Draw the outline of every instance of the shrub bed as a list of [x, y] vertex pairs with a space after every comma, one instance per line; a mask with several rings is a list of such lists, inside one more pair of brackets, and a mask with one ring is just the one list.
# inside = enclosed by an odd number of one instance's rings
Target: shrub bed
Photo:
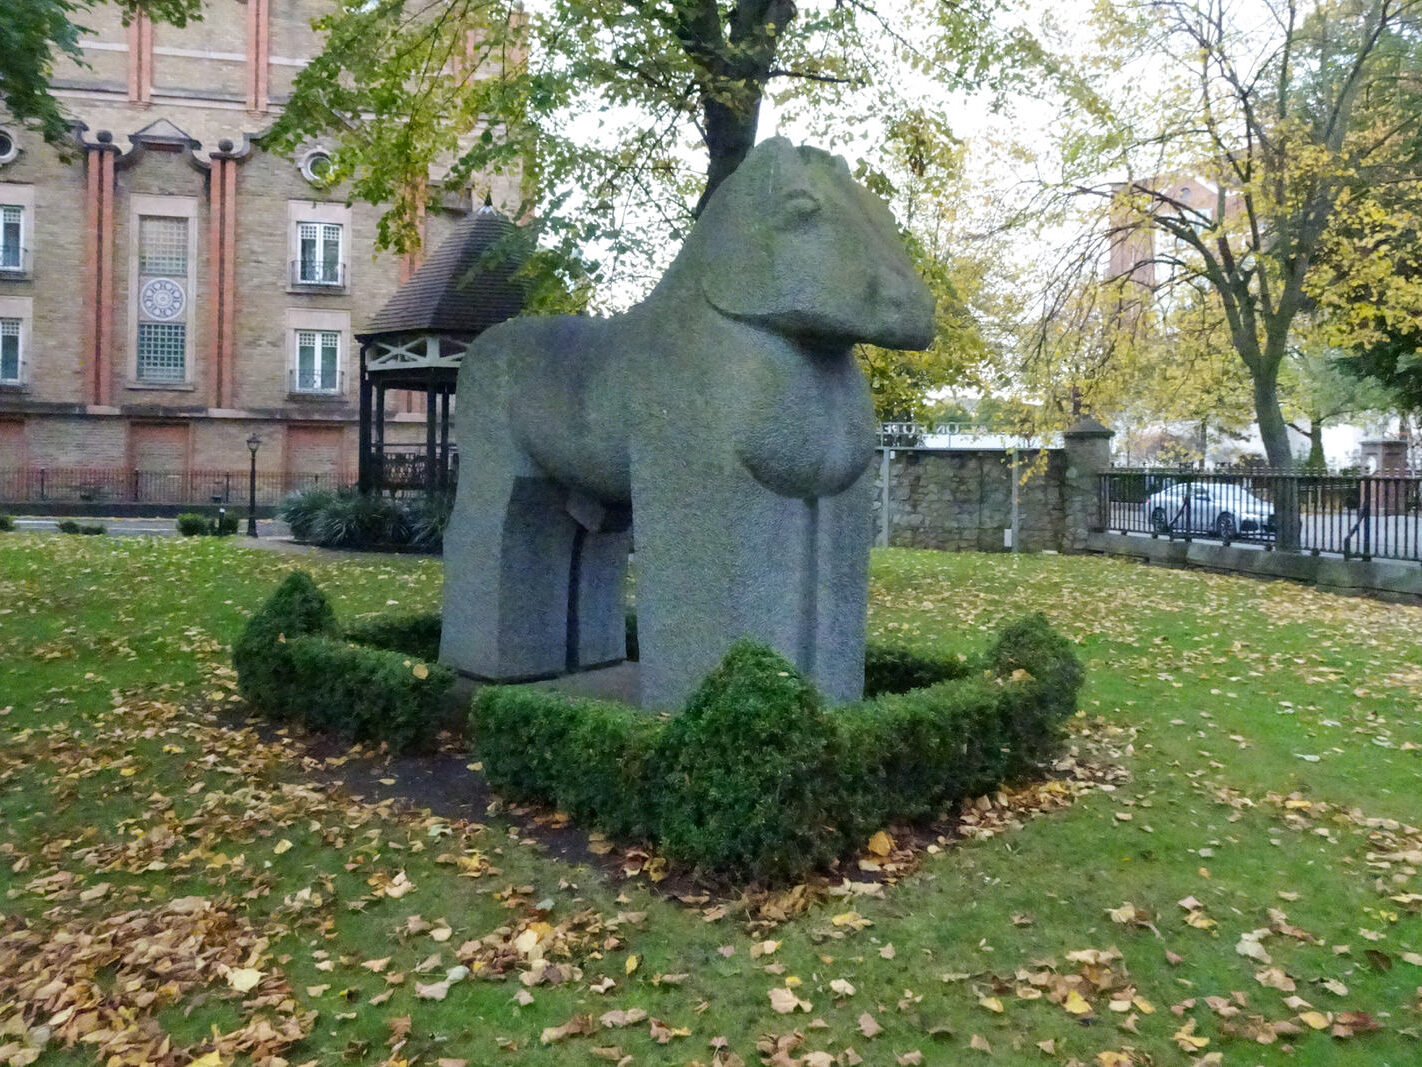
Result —
[[737, 881], [786, 881], [842, 855], [889, 821], [922, 819], [1033, 771], [1058, 743], [1061, 724], [1075, 709], [1082, 669], [1069, 643], [1036, 614], [1007, 625], [987, 653], [976, 659], [916, 657], [901, 651], [871, 657], [876, 682], [887, 688], [911, 678], [942, 676], [927, 687], [879, 694], [849, 707], [825, 709], [816, 691], [781, 656], [752, 642], [737, 643], [676, 716], [660, 719], [621, 704], [581, 699], [533, 686], [486, 686], [475, 698], [468, 731], [491, 785], [518, 800], [550, 803], [617, 836], [648, 836], [671, 858]]
[[437, 552], [441, 550], [444, 531], [453, 501], [447, 496], [427, 497], [423, 495], [402, 500], [376, 493], [363, 494], [354, 488], [331, 489], [317, 488], [292, 494], [283, 501], [278, 510], [279, 517], [288, 524], [295, 538], [325, 547], [360, 549], [389, 549], [412, 548]]
[[106, 527], [102, 524], [81, 524], [69, 518], [58, 522], [55, 528], [61, 533], [77, 535], [106, 535]]
[[383, 742], [396, 752], [428, 741], [439, 725], [443, 703], [455, 677], [443, 666], [397, 651], [347, 644], [328, 601], [305, 571], [294, 571], [249, 621], [233, 648], [240, 692], [251, 704], [275, 718], [300, 722], [312, 728], [345, 732], [357, 740]]
[[229, 536], [235, 534], [240, 523], [236, 516], [223, 513], [210, 518], [200, 513], [190, 512], [177, 515], [175, 520], [177, 532], [183, 536]]

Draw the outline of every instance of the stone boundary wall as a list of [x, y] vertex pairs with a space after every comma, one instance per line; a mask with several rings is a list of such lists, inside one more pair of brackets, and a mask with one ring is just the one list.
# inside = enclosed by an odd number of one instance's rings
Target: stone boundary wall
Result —
[[[966, 450], [890, 449], [888, 461], [888, 545], [954, 551], [1010, 551], [1004, 532], [1012, 528], [1012, 455], [999, 449]], [[1018, 487], [1019, 551], [1068, 550], [1066, 456], [1064, 448], [1018, 452], [1019, 473], [1025, 478]], [[881, 449], [875, 475], [874, 530], [882, 542], [884, 454]]]
[[[1002, 449], [880, 449], [875, 476], [874, 528], [877, 544], [959, 551], [1010, 551], [1013, 545], [1004, 532], [1013, 528], [1013, 453]], [[1088, 534], [1097, 522], [1098, 474], [1108, 468], [1111, 431], [1088, 417], [1062, 434], [1063, 447], [1022, 449], [1017, 451], [1017, 551], [1085, 551]], [[887, 525], [883, 516], [886, 498], [888, 510]]]

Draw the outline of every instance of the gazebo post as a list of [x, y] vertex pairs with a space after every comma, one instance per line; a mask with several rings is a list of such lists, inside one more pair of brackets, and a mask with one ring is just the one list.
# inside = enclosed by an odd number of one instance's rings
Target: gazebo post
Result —
[[373, 487], [373, 468], [371, 451], [372, 439], [372, 385], [367, 367], [367, 357], [369, 344], [361, 344], [359, 361], [359, 421], [358, 444], [358, 476], [357, 489], [363, 495], [369, 495]]
[[440, 398], [440, 406], [441, 410], [440, 421], [440, 491], [447, 494], [451, 488], [450, 480], [449, 445], [451, 387], [447, 384], [441, 389]]
[[438, 482], [437, 461], [437, 413], [438, 403], [436, 387], [431, 374], [426, 380], [425, 406], [426, 410], [426, 489], [427, 495], [434, 496]]
[[386, 389], [383, 383], [374, 386], [375, 404], [373, 426], [374, 438], [372, 448], [373, 488], [379, 490], [384, 488], [385, 476], [385, 427]]

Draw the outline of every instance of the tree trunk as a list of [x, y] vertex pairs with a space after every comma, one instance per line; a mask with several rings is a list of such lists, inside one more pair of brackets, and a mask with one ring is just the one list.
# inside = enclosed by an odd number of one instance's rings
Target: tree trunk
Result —
[[1326, 459], [1323, 447], [1323, 419], [1318, 416], [1310, 416], [1309, 434], [1310, 446], [1308, 456], [1304, 463], [1305, 469], [1320, 471], [1326, 470]]
[[1282, 473], [1273, 482], [1273, 498], [1276, 526], [1276, 547], [1282, 550], [1297, 550], [1300, 546], [1300, 513], [1297, 481], [1281, 472], [1292, 472], [1294, 465], [1288, 427], [1282, 415], [1277, 392], [1277, 362], [1273, 374], [1254, 374], [1254, 392], [1257, 420], [1270, 467]]
[[757, 131], [761, 92], [748, 93], [733, 106], [719, 99], [708, 97], [703, 100], [705, 139], [709, 156], [706, 186], [695, 208], [694, 215], [699, 217], [710, 197], [720, 183], [738, 167], [755, 143]]

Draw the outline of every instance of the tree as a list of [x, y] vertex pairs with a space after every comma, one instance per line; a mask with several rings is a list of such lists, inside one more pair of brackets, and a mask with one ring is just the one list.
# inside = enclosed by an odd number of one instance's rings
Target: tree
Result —
[[[86, 63], [78, 40], [88, 30], [76, 21], [106, 0], [6, 0], [3, 18], [0, 18], [0, 100], [14, 120], [36, 126], [50, 144], [66, 145], [71, 125], [58, 101], [49, 92], [50, 73], [60, 54], [79, 64]], [[122, 11], [125, 26], [141, 12], [155, 20], [181, 27], [200, 17], [201, 0], [112, 0]]]
[[915, 13], [936, 29], [911, 41], [865, 0], [812, 0], [798, 7], [790, 0], [553, 0], [546, 12], [529, 18], [506, 0], [341, 0], [335, 12], [317, 23], [326, 40], [322, 53], [296, 79], [294, 94], [268, 143], [287, 150], [315, 137], [335, 138], [335, 176], [350, 180], [354, 197], [393, 207], [380, 236], [385, 243], [405, 249], [416, 239], [414, 206], [403, 193], [433, 170], [458, 187], [476, 173], [521, 171], [541, 228], [568, 248], [596, 246], [616, 264], [644, 252], [643, 276], [623, 277], [642, 288], [657, 274], [658, 257], [683, 234], [718, 183], [734, 170], [757, 138], [762, 101], [774, 90], [781, 105], [841, 117], [851, 96], [855, 114], [892, 120], [909, 106], [898, 77], [910, 62], [950, 85], [1004, 83], [1038, 58], [1034, 40], [1018, 32], [996, 31], [992, 17], [1004, 0], [968, 0], [944, 6], [913, 0]]
[[1249, 375], [1256, 419], [1271, 466], [1288, 467], [1294, 462], [1280, 395], [1280, 376], [1300, 317], [1310, 309], [1309, 283], [1346, 190], [1359, 185], [1414, 182], [1418, 179], [1416, 106], [1420, 85], [1400, 72], [1415, 71], [1419, 45], [1418, 0], [1266, 0], [1264, 7], [1213, 0], [1150, 0], [1115, 12], [1110, 28], [1118, 47], [1133, 46], [1132, 60], [1172, 66], [1174, 76], [1146, 108], [1102, 112], [1093, 129], [1077, 130], [1067, 145], [1068, 159], [1082, 169], [1125, 171], [1124, 184], [1082, 178], [1074, 187], [1111, 203], [1114, 236], [1148, 233], [1155, 239], [1147, 258], [1164, 274], [1157, 291], [1184, 285], [1203, 287], [1219, 299], [1234, 354]]

